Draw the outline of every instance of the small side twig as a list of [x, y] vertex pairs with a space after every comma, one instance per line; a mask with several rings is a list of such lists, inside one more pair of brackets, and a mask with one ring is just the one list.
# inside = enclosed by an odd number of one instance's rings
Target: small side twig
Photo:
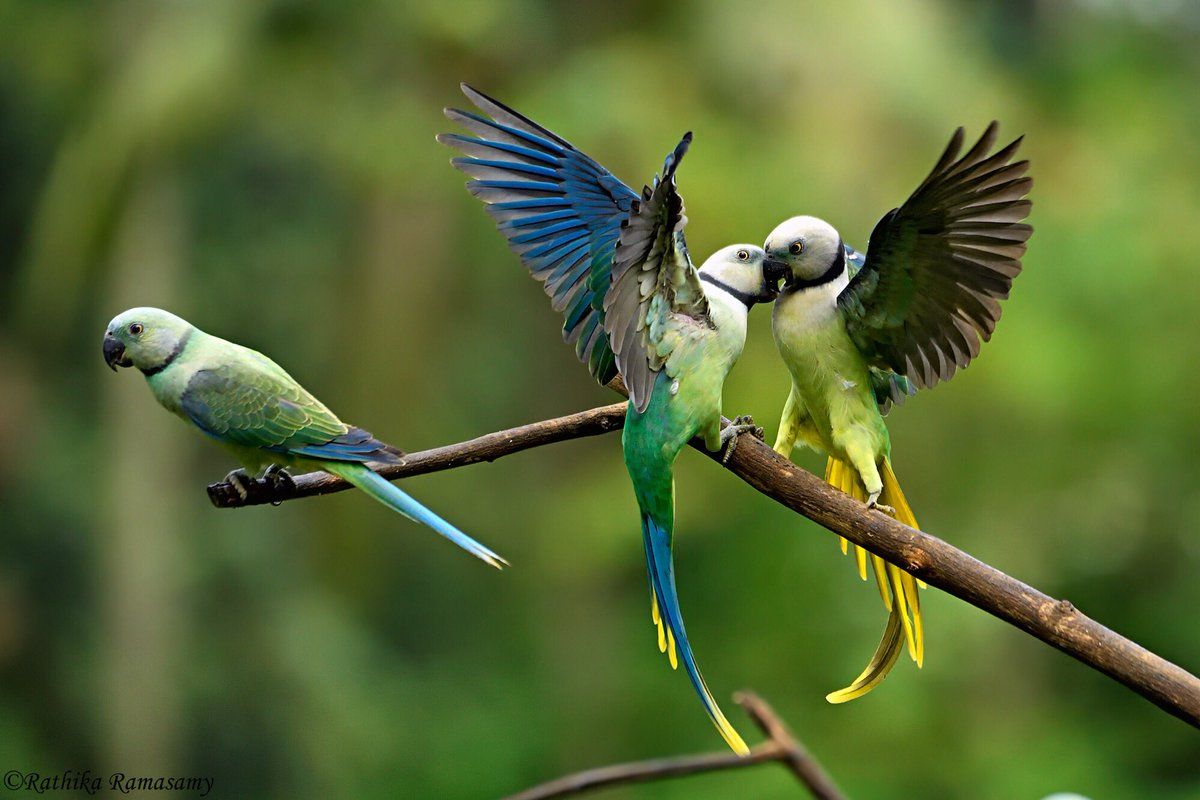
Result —
[[767, 740], [753, 747], [748, 755], [741, 756], [728, 752], [662, 758], [603, 767], [572, 774], [547, 782], [510, 796], [505, 800], [542, 800], [577, 795], [610, 786], [652, 781], [724, 770], [738, 769], [774, 762], [785, 764], [816, 800], [847, 800], [820, 764], [809, 754], [765, 700], [749, 690], [735, 694], [735, 700], [767, 736]]
[[782, 760], [817, 800], [843, 800], [843, 796], [826, 771], [793, 734], [784, 722], [762, 698], [750, 691], [735, 693], [734, 699], [751, 717], [779, 748]]

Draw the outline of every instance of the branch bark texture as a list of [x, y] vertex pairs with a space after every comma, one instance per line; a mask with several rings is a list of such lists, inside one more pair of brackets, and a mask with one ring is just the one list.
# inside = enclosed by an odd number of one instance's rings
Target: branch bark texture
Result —
[[[405, 455], [403, 464], [379, 466], [377, 472], [389, 480], [393, 480], [452, 469], [482, 462], [490, 462], [511, 454], [557, 442], [599, 435], [623, 428], [626, 404], [618, 403], [485, 435], [463, 442]], [[273, 486], [266, 481], [247, 482], [248, 495], [243, 499], [232, 484], [224, 482], [209, 485], [207, 489], [210, 500], [217, 508], [230, 508], [281, 502], [298, 498], [329, 494], [353, 488], [347, 481], [324, 472], [314, 472], [296, 476], [291, 487]]]

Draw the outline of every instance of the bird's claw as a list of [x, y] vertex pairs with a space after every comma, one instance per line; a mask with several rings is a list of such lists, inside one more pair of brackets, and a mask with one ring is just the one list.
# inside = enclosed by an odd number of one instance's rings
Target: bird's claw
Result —
[[[272, 465], [266, 472], [264, 476], [264, 481], [276, 492], [289, 494], [295, 490], [295, 482], [291, 475], [282, 466], [276, 465]], [[277, 499], [270, 502], [274, 506], [281, 505], [282, 500]]]
[[868, 508], [877, 510], [890, 516], [895, 516], [895, 509], [891, 506], [879, 503], [877, 498], [880, 496], [882, 489], [873, 492], [868, 496], [867, 503]]
[[254, 482], [254, 478], [247, 474], [244, 469], [237, 469], [228, 473], [225, 477], [225, 482], [232, 486], [242, 501], [247, 501], [249, 494], [248, 484]]
[[752, 415], [741, 415], [733, 420], [733, 425], [749, 426], [751, 430], [745, 431], [752, 434], [756, 438], [763, 441], [765, 437], [764, 430], [761, 426], [756, 425]]
[[727, 464], [736, 449], [738, 438], [742, 435], [749, 434], [761, 440], [764, 438], [764, 432], [762, 427], [755, 424], [753, 418], [749, 415], [743, 415], [734, 419], [732, 423], [721, 430], [720, 437], [722, 447], [724, 451], [721, 460], [722, 464]]

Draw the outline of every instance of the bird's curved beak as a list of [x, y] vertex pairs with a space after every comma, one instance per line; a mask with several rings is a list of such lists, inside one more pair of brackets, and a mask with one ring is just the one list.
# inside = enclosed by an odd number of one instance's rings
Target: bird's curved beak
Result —
[[126, 356], [124, 344], [110, 333], [106, 333], [103, 343], [103, 353], [106, 364], [115, 372], [118, 367], [128, 367], [132, 366], [132, 361]]
[[779, 260], [768, 257], [763, 263], [763, 274], [768, 286], [772, 287], [775, 293], [779, 293], [779, 284], [781, 280], [786, 280], [791, 278], [791, 271], [790, 267], [786, 261]]

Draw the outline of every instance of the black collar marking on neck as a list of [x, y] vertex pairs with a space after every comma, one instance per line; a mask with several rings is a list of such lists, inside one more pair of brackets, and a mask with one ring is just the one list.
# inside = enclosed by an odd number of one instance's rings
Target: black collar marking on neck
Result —
[[829, 268], [823, 274], [811, 279], [795, 279], [787, 285], [786, 290], [790, 292], [819, 286], [834, 280], [846, 270], [845, 246], [839, 237], [835, 256]]
[[156, 366], [148, 369], [140, 369], [144, 376], [148, 378], [158, 374], [167, 368], [177, 359], [184, 349], [190, 339], [192, 333], [192, 329], [188, 329], [178, 341], [174, 348], [167, 356], [163, 362]]
[[701, 272], [699, 275], [700, 279], [709, 283], [729, 294], [745, 306], [748, 310], [756, 303], [770, 301], [770, 297], [764, 298], [759, 295], [752, 295], [736, 289], [723, 282], [709, 274]]

